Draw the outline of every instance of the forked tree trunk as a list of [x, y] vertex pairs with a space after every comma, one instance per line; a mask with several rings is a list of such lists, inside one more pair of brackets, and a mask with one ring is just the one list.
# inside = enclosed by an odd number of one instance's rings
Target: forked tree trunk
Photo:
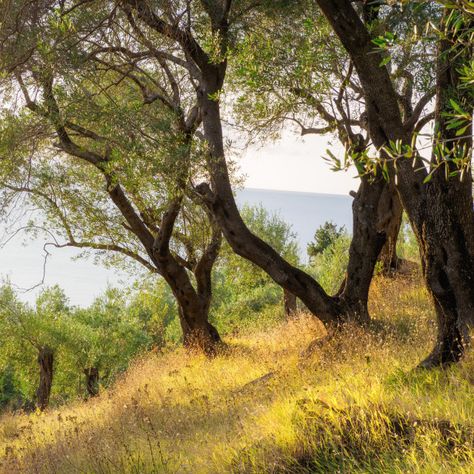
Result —
[[86, 391], [90, 397], [94, 397], [98, 395], [99, 391], [99, 372], [98, 368], [94, 367], [91, 367], [84, 369], [84, 374], [86, 378]]
[[[183, 336], [183, 344], [186, 348], [201, 351], [210, 356], [215, 355], [221, 339], [216, 328], [208, 322], [209, 313], [212, 297], [212, 269], [218, 255], [222, 238], [221, 233], [217, 226], [210, 220], [212, 231], [211, 240], [196, 263], [192, 264], [184, 259], [179, 259], [170, 252], [170, 241], [176, 220], [182, 203], [177, 199], [164, 214], [161, 223], [160, 233], [156, 239], [151, 254], [156, 266], [171, 289], [177, 301], [179, 318]], [[194, 275], [196, 285], [191, 281], [190, 272]]]
[[39, 349], [37, 359], [39, 367], [39, 384], [36, 393], [36, 406], [42, 411], [46, 409], [49, 403], [53, 378], [54, 353], [52, 349], [46, 346]]
[[297, 310], [297, 299], [295, 295], [288, 291], [284, 289], [283, 290], [283, 298], [285, 315], [289, 318], [296, 314]]
[[340, 299], [351, 319], [363, 324], [369, 322], [368, 301], [369, 291], [373, 276], [375, 267], [381, 251], [386, 241], [386, 236], [383, 226], [379, 223], [378, 212], [379, 204], [382, 198], [387, 192], [388, 184], [381, 177], [373, 181], [367, 176], [362, 176], [360, 186], [352, 204], [353, 216], [353, 234], [349, 251], [349, 261], [345, 280], [338, 294]]
[[[177, 216], [180, 209], [180, 202], [178, 205], [172, 206], [163, 218], [160, 233], [154, 245], [152, 256], [157, 267], [171, 289], [177, 301], [179, 316], [183, 334], [183, 343], [185, 347], [199, 350], [210, 356], [214, 355], [221, 340], [216, 328], [210, 324], [208, 320], [212, 294], [212, 283], [211, 278], [213, 265], [217, 258], [221, 242], [221, 232], [213, 224], [211, 241], [193, 268], [188, 262], [188, 269], [176, 259], [170, 251], [169, 243]], [[196, 289], [194, 286], [187, 271], [192, 271], [196, 281]]]

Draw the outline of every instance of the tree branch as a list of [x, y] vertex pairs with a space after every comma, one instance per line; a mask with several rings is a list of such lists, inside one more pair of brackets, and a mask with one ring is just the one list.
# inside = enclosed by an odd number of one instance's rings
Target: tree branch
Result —
[[406, 131], [410, 131], [414, 128], [419, 120], [422, 113], [424, 109], [433, 98], [436, 92], [435, 88], [432, 88], [419, 100], [415, 107], [411, 116], [407, 119], [403, 125]]
[[188, 52], [198, 67], [202, 70], [208, 67], [210, 63], [209, 57], [204, 51], [194, 38], [189, 30], [181, 30], [177, 25], [173, 25], [168, 23], [154, 13], [146, 0], [123, 0], [123, 3], [130, 9], [134, 10], [137, 14], [138, 18], [155, 31], [176, 42], [182, 47], [184, 51]]
[[181, 196], [172, 200], [167, 210], [163, 214], [159, 231], [153, 243], [153, 254], [159, 257], [163, 257], [169, 254], [169, 243], [172, 235], [175, 222], [181, 208], [182, 198]]

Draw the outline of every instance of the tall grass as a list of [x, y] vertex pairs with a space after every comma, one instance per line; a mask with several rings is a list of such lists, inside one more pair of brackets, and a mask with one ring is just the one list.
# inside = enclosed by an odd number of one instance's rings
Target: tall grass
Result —
[[211, 360], [179, 350], [162, 354], [149, 354], [137, 361], [115, 387], [94, 400], [78, 403], [40, 414], [9, 414], [0, 419], [0, 471], [7, 473], [238, 473], [372, 472], [389, 473], [474, 472], [473, 436], [474, 402], [474, 359], [470, 355], [459, 365], [444, 371], [416, 371], [415, 366], [431, 348], [435, 334], [432, 311], [425, 292], [414, 279], [379, 279], [373, 284], [371, 312], [376, 320], [370, 329], [348, 327], [329, 337], [315, 319], [305, 314], [263, 332], [245, 331], [226, 340], [227, 349]]

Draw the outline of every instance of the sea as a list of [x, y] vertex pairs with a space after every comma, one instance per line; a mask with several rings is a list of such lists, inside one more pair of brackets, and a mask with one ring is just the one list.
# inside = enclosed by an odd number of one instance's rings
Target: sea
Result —
[[[112, 269], [108, 269], [94, 263], [93, 259], [76, 258], [79, 252], [74, 249], [47, 249], [50, 254], [45, 261], [44, 240], [40, 239], [31, 240], [20, 233], [0, 248], [0, 275], [3, 280], [8, 280], [17, 290], [21, 299], [32, 303], [37, 295], [45, 286], [61, 285], [73, 305], [86, 306], [109, 286], [119, 286], [133, 282], [133, 275]], [[262, 189], [244, 188], [236, 192], [237, 205], [264, 206], [271, 214], [276, 214], [290, 225], [296, 237], [302, 259], [306, 259], [306, 246], [313, 238], [316, 229], [327, 221], [331, 221], [340, 226], [345, 226], [348, 232], [352, 232], [352, 218], [351, 211], [352, 197], [343, 195], [310, 193]]]

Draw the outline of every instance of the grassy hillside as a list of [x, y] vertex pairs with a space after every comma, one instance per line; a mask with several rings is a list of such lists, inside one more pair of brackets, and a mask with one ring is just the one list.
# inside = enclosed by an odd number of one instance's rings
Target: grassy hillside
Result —
[[304, 314], [264, 332], [246, 332], [227, 339], [228, 348], [212, 361], [180, 350], [162, 354], [150, 354], [137, 362], [114, 388], [92, 401], [78, 403], [42, 414], [22, 415], [4, 415], [0, 422], [0, 472], [5, 473], [210, 473], [233, 472], [271, 473], [338, 472], [351, 473], [474, 472], [474, 369], [472, 354], [458, 366], [445, 371], [413, 371], [415, 366], [431, 348], [435, 331], [427, 295], [415, 279], [406, 278], [393, 280], [379, 278], [373, 285], [371, 310], [376, 322], [369, 331], [349, 327], [339, 334], [327, 338], [319, 322]]

